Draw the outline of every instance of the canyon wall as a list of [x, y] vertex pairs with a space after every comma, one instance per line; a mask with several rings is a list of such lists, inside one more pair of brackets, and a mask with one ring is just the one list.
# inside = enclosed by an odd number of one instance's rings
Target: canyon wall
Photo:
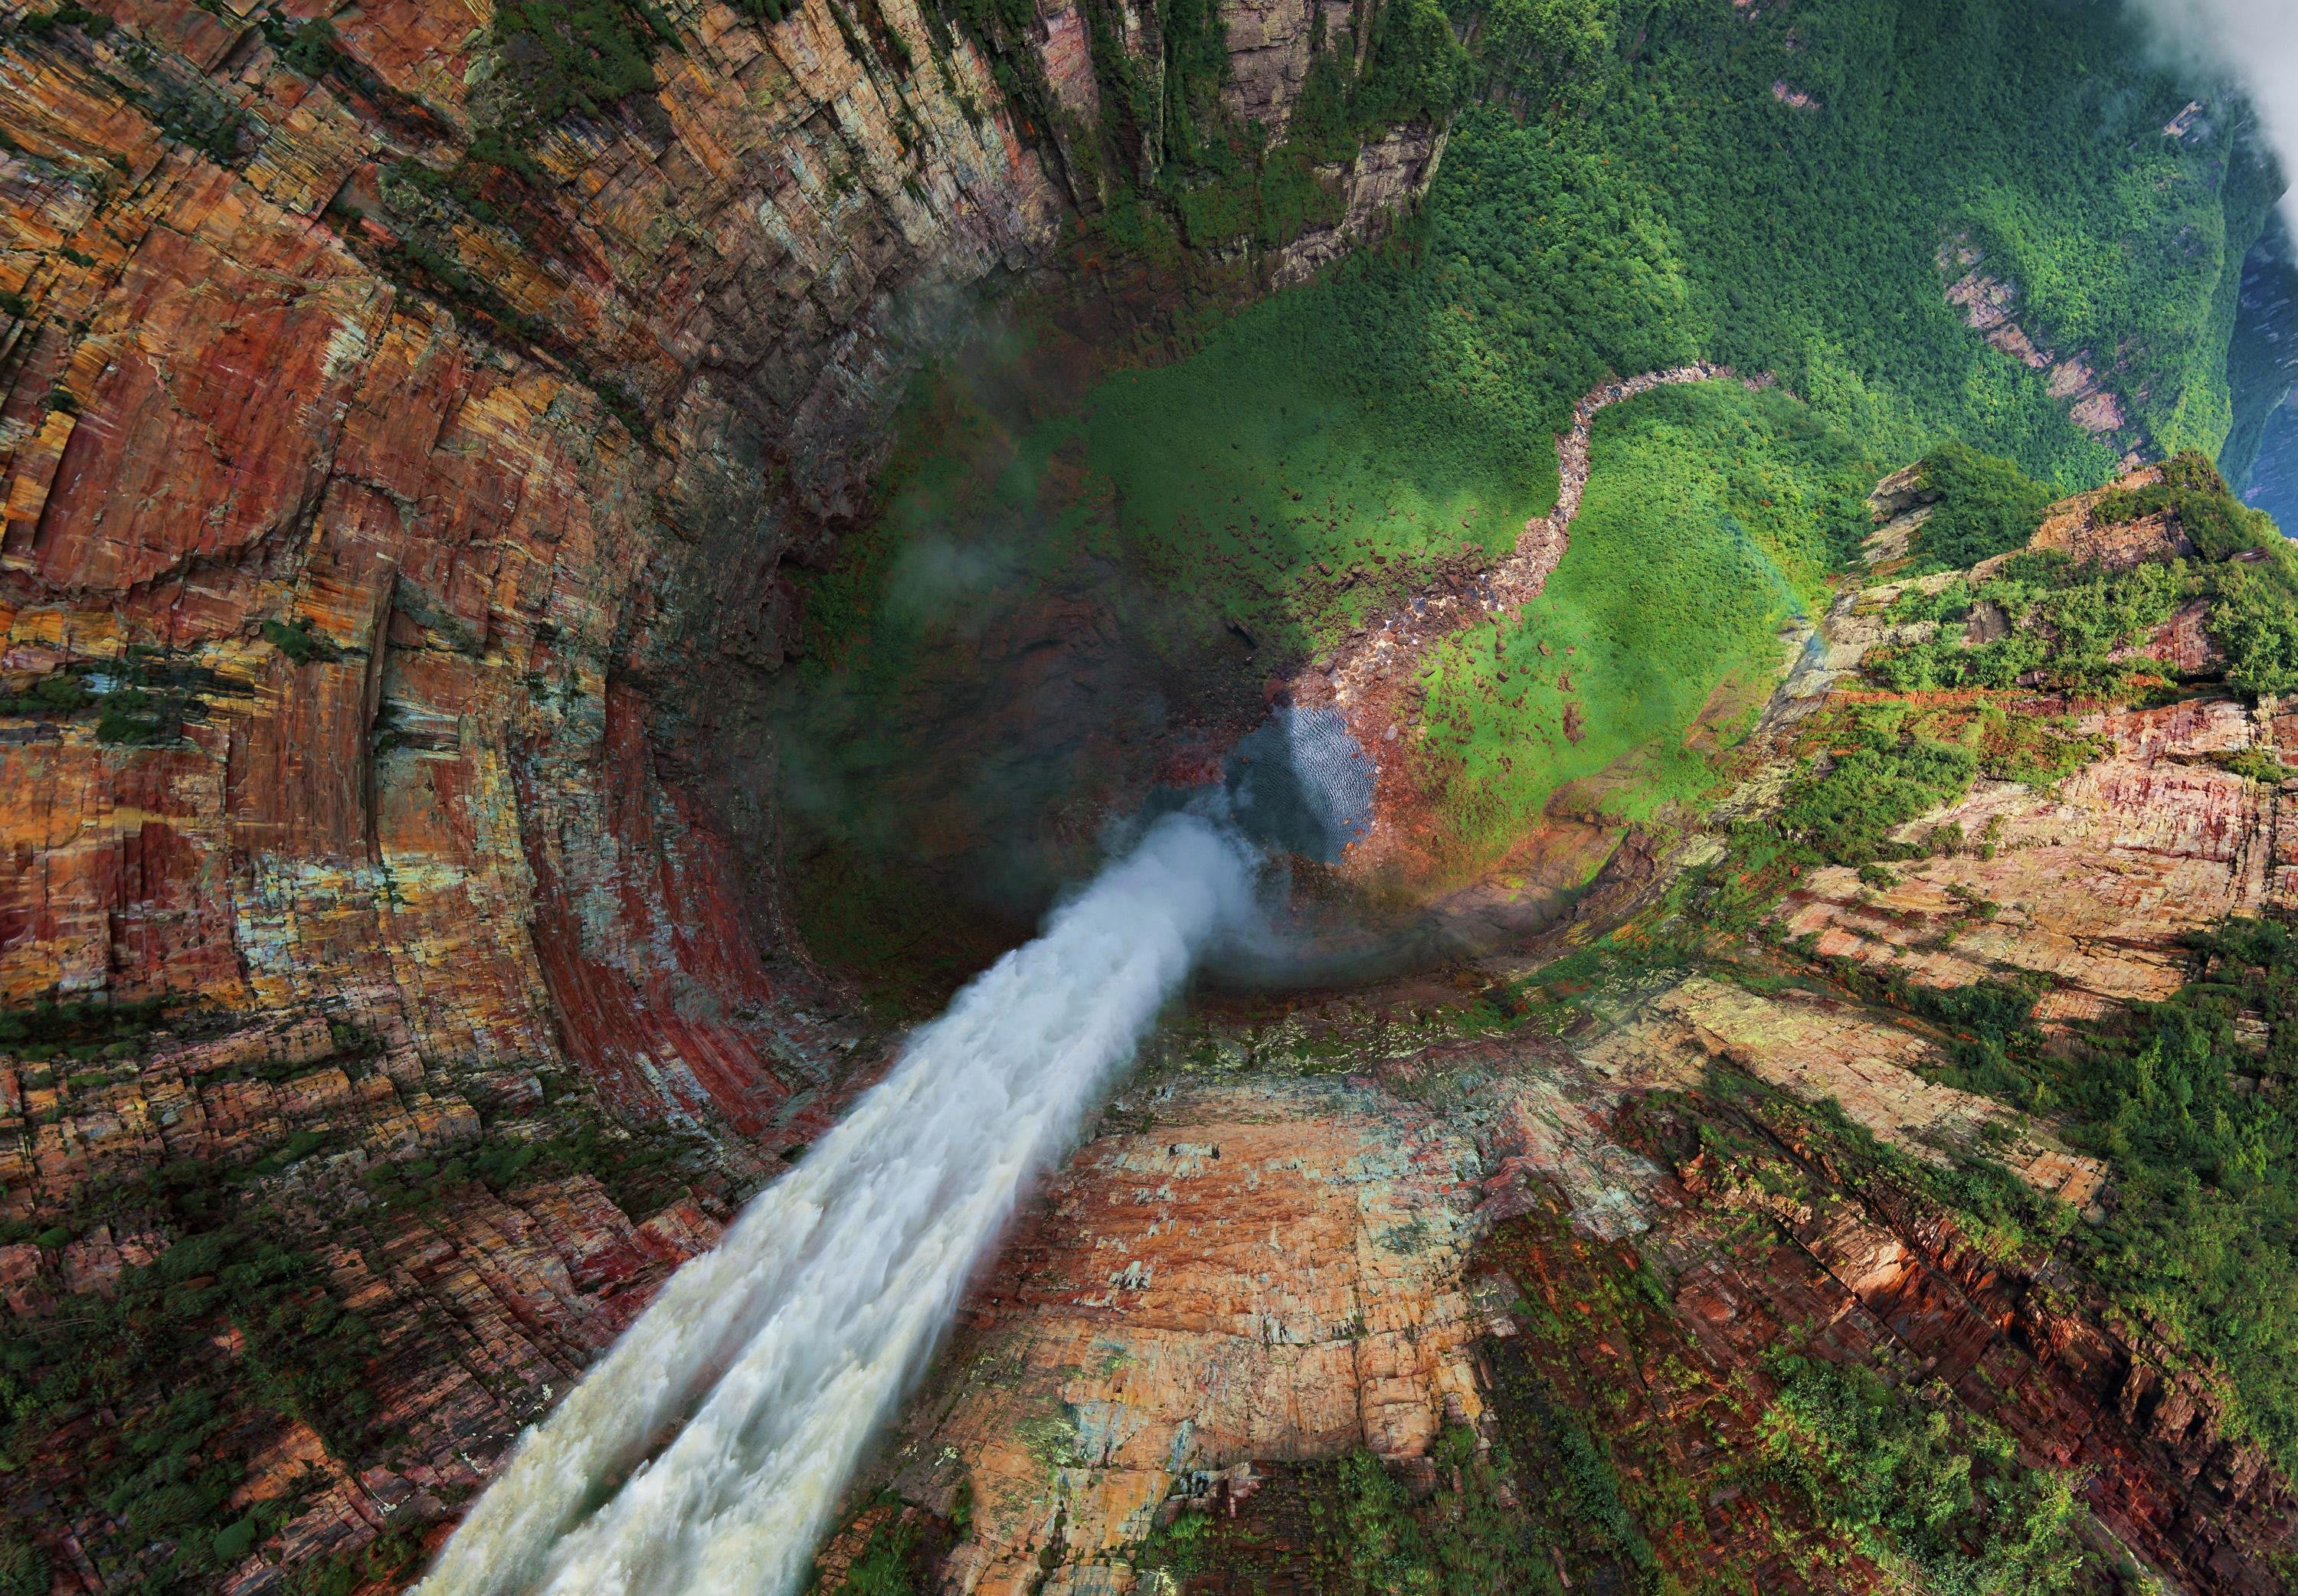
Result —
[[[1466, 1589], [1925, 1589], [1841, 1512], [1787, 1488], [1776, 1427], [1798, 1356], [1850, 1369], [1936, 1411], [1999, 1427], [2030, 1465], [2068, 1470], [2086, 1567], [2066, 1590], [2267, 1592], [2286, 1589], [2293, 1493], [2228, 1377], [2151, 1305], [2102, 1286], [2079, 1244], [2013, 1233], [1939, 1195], [1981, 1162], [2079, 1236], [2134, 1201], [2135, 1170], [2074, 1134], [2064, 1107], [2015, 1106], [1951, 1083], [1987, 983], [2022, 982], [2039, 1046], [2080, 1047], [2083, 1030], [2196, 978], [2195, 933], [2293, 906], [2282, 801], [2298, 794], [2298, 720], [2286, 699], [2236, 696], [2198, 598], [2183, 600], [2120, 657], [2160, 662], [2166, 690], [2138, 705], [2015, 688], [2011, 712], [2085, 740], [2082, 762], [2049, 778], [1981, 779], [1897, 828], [1908, 848], [1883, 874], [1828, 864], [1781, 881], [1754, 936], [1724, 923], [1718, 900], [1746, 864], [1731, 850], [1860, 712], [1975, 714], [1986, 694], [1881, 690], [1860, 667], [1927, 633], [1892, 607], [1962, 574], [1901, 580], [1910, 473], [1882, 484], [1867, 586], [1847, 584], [1732, 758], [1738, 781], [1708, 815], [1614, 857], [1558, 924], [1472, 972], [1201, 1013], [1164, 1037], [984, 1277], [958, 1336], [842, 1534], [823, 1554], [833, 1576], [907, 1529], [946, 1590], [1008, 1592], [1447, 1588], [1367, 1575], [1374, 1547], [1400, 1544], [1342, 1457], [1374, 1458], [1410, 1499], [1431, 1567], [1478, 1571]], [[2111, 520], [2110, 489], [2054, 506], [2034, 542], [2117, 569], [2197, 553], [2172, 514]], [[2236, 1095], [2285, 1092], [2263, 996], [2235, 1018]], [[1552, 1562], [1555, 1584], [1505, 1564], [1502, 1540]], [[1476, 1484], [1477, 1461], [1514, 1471], [1503, 1491]], [[2131, 493], [2160, 481], [2151, 467], [2116, 485]]]
[[[1045, 269], [1075, 211], [1062, 155], [996, 87], [1007, 65], [902, 5], [873, 48], [825, 4], [764, 26], [721, 4], [681, 10], [651, 96], [559, 127], [501, 165], [474, 158], [494, 60], [462, 8], [355, 7], [328, 22], [318, 76], [286, 19], [140, 2], [82, 23], [14, 29], [4, 58], [6, 344], [0, 602], [11, 710], [0, 727], [12, 849], [0, 885], [0, 988], [11, 1000], [173, 995], [268, 1013], [320, 1002], [436, 1061], [475, 1062], [565, 1050], [622, 1102], [758, 1136], [778, 1104], [822, 1077], [829, 1054], [800, 1011], [827, 1003], [774, 924], [764, 730], [742, 713], [798, 641], [792, 564], [820, 566], [864, 499], [908, 373], [969, 316], [971, 291]], [[1062, 103], [1092, 104], [1094, 75], [1075, 7], [1035, 20], [1036, 64]], [[1411, 198], [1431, 163], [1424, 131], [1418, 161], [1367, 156], [1354, 223]], [[1238, 29], [1249, 62], [1306, 54], [1306, 20], [1272, 17]], [[1299, 70], [1276, 67], [1252, 95], [1278, 103]]]
[[[206, 1510], [260, 1527], [257, 1544], [106, 1516], [96, 1482], [134, 1474], [115, 1431], [60, 1438], [4, 1489], [57, 1576], [103, 1590], [166, 1565], [252, 1592], [324, 1559], [375, 1572], [469, 1493], [491, 1459], [759, 1182], [882, 1060], [780, 924], [764, 701], [803, 626], [791, 570], [823, 566], [866, 499], [907, 379], [996, 293], [1075, 285], [1059, 246], [1102, 203], [1080, 172], [1098, 90], [1087, 13], [1048, 5], [1000, 45], [900, 1], [767, 12], [699, 3], [651, 13], [653, 89], [526, 127], [515, 115], [496, 18], [436, 0], [343, 6], [112, 0], [0, 18], [0, 1006], [22, 1020], [0, 1038], [0, 1265], [11, 1312], [33, 1332], [165, 1253], [192, 1187], [243, 1191], [305, 1248], [299, 1282], [378, 1336], [365, 1436], [315, 1433], [294, 1400], [255, 1400], [219, 1447], [242, 1474]], [[1306, 273], [1411, 202], [1434, 170], [1438, 134], [1402, 128], [1329, 174], [1345, 221], [1291, 256], [1226, 255], [1206, 266], [1233, 297]], [[1239, 21], [1240, 105], [1278, 118], [1306, 69], [1310, 19], [1281, 12]], [[1099, 18], [1140, 70], [1161, 70], [1153, 16], [1118, 5]], [[233, 1401], [260, 1385], [260, 1350], [224, 1349]]]

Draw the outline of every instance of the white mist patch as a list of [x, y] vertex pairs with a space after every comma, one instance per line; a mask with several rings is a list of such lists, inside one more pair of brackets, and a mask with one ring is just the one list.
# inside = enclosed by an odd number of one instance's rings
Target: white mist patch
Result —
[[[2164, 48], [2179, 62], [2219, 72], [2241, 85], [2259, 116], [2264, 136], [2279, 158], [2286, 181], [2298, 182], [2298, 0], [2130, 0], [2134, 10], [2150, 22]], [[2298, 235], [2298, 187], [2283, 194], [2283, 212], [2294, 233]]]
[[1194, 815], [1170, 815], [1050, 919], [1040, 938], [1007, 955], [960, 994], [946, 1014], [915, 1034], [892, 1072], [776, 1184], [756, 1196], [715, 1250], [679, 1269], [653, 1304], [545, 1421], [527, 1434], [418, 1588], [423, 1596], [782, 1596], [796, 1590], [865, 1446], [918, 1373], [1027, 1185], [1062, 1152], [1207, 945], [1248, 922], [1255, 864], [1243, 843]]

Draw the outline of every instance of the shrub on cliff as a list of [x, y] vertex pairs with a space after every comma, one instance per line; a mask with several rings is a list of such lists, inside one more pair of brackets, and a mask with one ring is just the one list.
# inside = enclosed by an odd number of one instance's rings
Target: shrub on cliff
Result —
[[[2090, 695], [2126, 696], [2162, 675], [2162, 666], [2150, 659], [2117, 657], [2169, 617], [2179, 600], [2193, 590], [2195, 580], [2183, 563], [2142, 565], [2119, 574], [2072, 564], [2058, 554], [2029, 553], [2007, 562], [1978, 591], [1977, 599], [1997, 608], [2012, 630], [1978, 647], [1965, 644], [1961, 624], [1943, 623], [1939, 633], [1923, 642], [1872, 649], [1861, 667], [1872, 681], [1897, 692], [1973, 689], [2006, 690], [2023, 682]], [[1896, 602], [1888, 616], [1896, 622], [1923, 617], [1922, 603], [1902, 609]]]
[[2298, 558], [2270, 517], [2236, 500], [2213, 465], [2197, 451], [2184, 451], [2162, 464], [2162, 481], [2138, 489], [2112, 489], [2094, 501], [2090, 515], [2101, 525], [2118, 525], [2167, 513], [2208, 566], [2202, 584], [2214, 600], [2206, 623], [2213, 640], [2228, 657], [2228, 681], [2238, 690], [2253, 696], [2298, 691]]
[[52, 1579], [50, 1560], [45, 1551], [20, 1536], [12, 1534], [0, 1539], [0, 1596], [48, 1596]]
[[2037, 1596], [2070, 1588], [2082, 1560], [2071, 1530], [2079, 1510], [2071, 1474], [2026, 1468], [2009, 1433], [1985, 1419], [1955, 1412], [1952, 1396], [1892, 1388], [1871, 1370], [1786, 1356], [1773, 1365], [1781, 1387], [1758, 1426], [1764, 1450], [1775, 1469], [1885, 1567], [1912, 1567], [1928, 1591], [1966, 1596]]
[[1484, 1448], [1467, 1426], [1447, 1425], [1436, 1442], [1435, 1460], [1451, 1484], [1416, 1504], [1372, 1453], [1359, 1448], [1318, 1475], [1325, 1488], [1309, 1499], [1317, 1589], [1352, 1596], [1545, 1596], [1557, 1591], [1548, 1559], [1524, 1510], [1515, 1465], [1505, 1447]]
[[[317, 1258], [273, 1240], [243, 1220], [220, 1218], [232, 1203], [230, 1178], [211, 1165], [188, 1162], [161, 1170], [119, 1202], [143, 1211], [178, 1238], [153, 1264], [125, 1270], [111, 1294], [80, 1293], [57, 1319], [14, 1322], [0, 1337], [0, 1462], [14, 1468], [52, 1453], [60, 1427], [93, 1420], [95, 1439], [80, 1457], [77, 1484], [120, 1529], [89, 1544], [100, 1565], [139, 1567], [155, 1587], [209, 1577], [293, 1516], [295, 1493], [239, 1513], [229, 1504], [246, 1475], [252, 1409], [311, 1425], [337, 1458], [359, 1457], [375, 1397], [368, 1367], [376, 1345], [368, 1325], [333, 1299]], [[11, 1574], [0, 1559], [0, 1594]]]
[[1903, 732], [1896, 718], [1878, 714], [1856, 724], [1857, 745], [1836, 754], [1824, 773], [1806, 775], [1790, 794], [1778, 815], [1778, 828], [1835, 863], [1854, 866], [1908, 855], [1909, 849], [1889, 839], [1889, 831], [1962, 797], [1978, 771], [1979, 757], [1972, 748]]
[[[2114, 1196], [2091, 1224], [2065, 1225], [2042, 1238], [2084, 1269], [2125, 1311], [2206, 1376], [2216, 1401], [2219, 1434], [2261, 1444], [2286, 1473], [2298, 1466], [2298, 1116], [2292, 1112], [2287, 1085], [2298, 1072], [2298, 934], [2287, 919], [2236, 918], [2195, 940], [2202, 973], [2164, 1004], [2140, 1003], [2100, 1025], [2047, 1038], [2033, 1017], [2038, 986], [1986, 983], [1948, 993], [1894, 982], [1895, 999], [1948, 1030], [1947, 1062], [1926, 1075], [2050, 1118], [2071, 1146], [2111, 1162]], [[1966, 1180], [1952, 1198], [1980, 1231], [1990, 1227]], [[2002, 1193], [2015, 1199], [2028, 1188], [2006, 1178]], [[2245, 1021], [2264, 1023], [2263, 1044]]]
[[494, 53], [506, 83], [535, 131], [575, 112], [595, 117], [618, 101], [654, 88], [652, 56], [657, 44], [670, 37], [668, 26], [650, 6], [635, 6], [622, 0], [508, 0], [496, 10], [492, 26]]
[[2270, 518], [2236, 500], [2214, 467], [2200, 453], [2189, 451], [2174, 456], [2161, 466], [2162, 481], [2137, 489], [2110, 489], [2093, 502], [2090, 514], [2101, 525], [2121, 524], [2167, 512], [2173, 517], [2198, 554], [2208, 560], [2221, 561], [2252, 550], [2271, 548], [2281, 542]]
[[2298, 600], [2286, 584], [2249, 566], [2229, 566], [2220, 576], [2209, 623], [2211, 635], [2228, 657], [2228, 681], [2238, 690], [2253, 696], [2298, 691]]
[[2021, 547], [2034, 535], [2053, 497], [2049, 490], [2026, 475], [2014, 461], [1978, 452], [1957, 440], [1938, 447], [1920, 463], [1926, 484], [1939, 497], [1932, 514], [1914, 536], [1914, 547], [1923, 561], [1946, 568], [1959, 568]]
[[1440, 121], [1462, 103], [1469, 69], [1468, 57], [1453, 35], [1451, 21], [1437, 0], [1385, 0], [1376, 13], [1371, 67], [1358, 94], [1355, 108], [1361, 123], [1376, 124], [1420, 118]]

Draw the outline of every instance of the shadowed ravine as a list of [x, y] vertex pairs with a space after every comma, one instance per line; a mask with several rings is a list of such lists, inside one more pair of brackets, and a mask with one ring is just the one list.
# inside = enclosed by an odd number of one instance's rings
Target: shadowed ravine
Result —
[[870, 1438], [919, 1371], [1024, 1189], [1064, 1148], [1198, 956], [1248, 916], [1253, 866], [1245, 845], [1203, 819], [1169, 815], [1048, 921], [1044, 935], [999, 961], [913, 1038], [892, 1072], [795, 1170], [756, 1198], [715, 1250], [693, 1261], [548, 1419], [528, 1434], [419, 1588], [429, 1596], [542, 1592], [621, 1596], [777, 1596], [795, 1589]]

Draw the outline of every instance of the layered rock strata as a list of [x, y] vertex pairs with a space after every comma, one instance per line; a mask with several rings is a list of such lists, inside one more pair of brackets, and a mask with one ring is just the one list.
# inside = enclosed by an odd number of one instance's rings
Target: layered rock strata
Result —
[[[489, 15], [423, 0], [340, 8], [112, 0], [7, 19], [0, 45], [0, 1009], [30, 1028], [0, 1035], [0, 1207], [22, 1236], [0, 1253], [9, 1309], [32, 1335], [162, 1257], [167, 1193], [200, 1170], [317, 1259], [323, 1298], [376, 1333], [379, 1451], [357, 1455], [267, 1409], [215, 1443], [279, 1511], [219, 1575], [235, 1591], [272, 1588], [313, 1559], [359, 1559], [450, 1517], [503, 1447], [789, 1149], [800, 1148], [883, 1058], [782, 928], [764, 706], [804, 626], [792, 571], [826, 564], [893, 437], [889, 418], [917, 363], [963, 329], [980, 294], [1046, 277], [1078, 211], [1077, 128], [1041, 128], [1000, 83], [1046, 83], [1091, 127], [1095, 67], [1083, 10], [1047, 6], [1013, 59], [910, 3], [802, 4], [780, 20], [715, 2], [664, 8], [652, 89], [524, 131]], [[170, 1553], [72, 1493], [120, 1458], [102, 1426], [0, 1492], [54, 1567], [103, 1590]], [[1287, 253], [1224, 265], [1237, 295], [1302, 276], [1376, 230], [1434, 175], [1441, 132], [1401, 129], [1327, 175], [1342, 219]], [[1239, 29], [1236, 104], [1280, 124], [1309, 59], [1307, 14]], [[1122, 7], [1121, 46], [1156, 66], [1154, 17]], [[612, 1179], [666, 1133], [676, 1178]], [[163, 1007], [157, 1030], [104, 1018], [145, 998]]]

